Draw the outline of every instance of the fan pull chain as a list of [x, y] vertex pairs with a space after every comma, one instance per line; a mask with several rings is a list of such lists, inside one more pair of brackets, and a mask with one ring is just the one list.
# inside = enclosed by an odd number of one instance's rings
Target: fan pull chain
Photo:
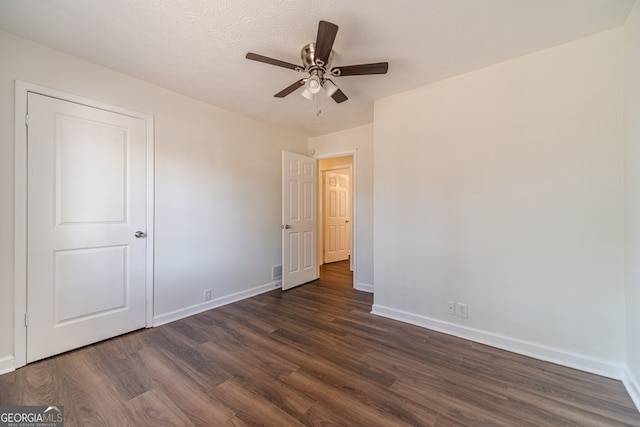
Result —
[[316, 115], [319, 117], [322, 111], [320, 108], [320, 97], [321, 99], [320, 93], [318, 93], [315, 95], [317, 102], [317, 111]]

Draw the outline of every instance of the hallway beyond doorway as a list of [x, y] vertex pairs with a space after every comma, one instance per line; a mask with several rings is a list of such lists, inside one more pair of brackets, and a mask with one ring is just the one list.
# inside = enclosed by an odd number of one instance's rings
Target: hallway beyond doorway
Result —
[[321, 281], [330, 283], [340, 287], [344, 287], [353, 288], [353, 273], [350, 269], [350, 259], [331, 263], [326, 263], [320, 266], [320, 279]]

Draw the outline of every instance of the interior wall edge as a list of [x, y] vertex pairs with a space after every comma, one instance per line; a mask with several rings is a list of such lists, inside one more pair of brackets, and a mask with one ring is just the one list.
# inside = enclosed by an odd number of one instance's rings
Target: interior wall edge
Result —
[[185, 318], [194, 315], [232, 303], [268, 292], [277, 289], [281, 288], [282, 281], [275, 281], [262, 285], [260, 285], [250, 289], [215, 298], [210, 301], [193, 305], [166, 313], [154, 316], [152, 326], [155, 327]]
[[624, 372], [624, 375], [622, 381], [633, 402], [638, 410], [640, 412], [640, 381], [637, 380], [629, 368], [627, 367]]
[[374, 285], [372, 284], [357, 282], [355, 286], [355, 289], [361, 291], [370, 293], [374, 293]]
[[507, 336], [452, 323], [429, 317], [396, 309], [374, 303], [371, 313], [377, 315], [400, 321], [486, 345], [540, 360], [602, 376], [618, 380], [622, 380], [625, 376], [626, 365], [619, 361], [605, 360], [557, 348], [530, 342]]

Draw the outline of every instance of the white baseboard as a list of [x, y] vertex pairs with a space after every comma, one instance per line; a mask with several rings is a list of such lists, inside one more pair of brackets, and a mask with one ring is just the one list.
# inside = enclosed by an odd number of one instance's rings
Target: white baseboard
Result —
[[281, 287], [281, 281], [276, 281], [262, 285], [243, 291], [220, 297], [201, 303], [153, 317], [153, 327], [158, 326], [197, 314], [218, 307], [274, 290]]
[[423, 327], [508, 351], [595, 374], [619, 380], [623, 379], [625, 372], [625, 364], [592, 357], [548, 346], [525, 341], [503, 335], [472, 328], [384, 306], [373, 304], [372, 313], [378, 315]]
[[8, 356], [0, 358], [0, 375], [11, 372], [15, 370], [14, 360], [14, 356]]
[[622, 381], [627, 391], [635, 405], [640, 412], [640, 383], [638, 380], [629, 369], [628, 366], [624, 373], [624, 376]]
[[370, 284], [358, 282], [355, 285], [355, 289], [358, 290], [370, 293], [374, 293], [374, 286], [371, 284]]

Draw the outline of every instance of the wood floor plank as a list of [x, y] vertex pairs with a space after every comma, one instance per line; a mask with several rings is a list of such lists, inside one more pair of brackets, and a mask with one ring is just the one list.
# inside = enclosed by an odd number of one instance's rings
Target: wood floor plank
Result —
[[210, 387], [205, 387], [188, 375], [184, 374], [170, 358], [155, 348], [150, 347], [140, 351], [139, 365], [138, 369], [145, 372], [155, 388], [163, 391], [167, 397], [177, 405], [184, 414], [188, 414], [189, 419], [194, 425], [203, 427], [223, 425], [229, 424], [236, 413], [213, 395], [214, 384]]
[[60, 384], [55, 381], [59, 376], [58, 367], [54, 359], [46, 359], [32, 364], [29, 370], [20, 375], [15, 372], [10, 373], [0, 376], [0, 384], [6, 380], [6, 384], [0, 385], [0, 405], [16, 404], [17, 405], [38, 405], [43, 401], [60, 403], [59, 398], [61, 390]]
[[171, 359], [180, 370], [204, 386], [214, 386], [223, 382], [230, 378], [229, 374], [207, 359], [197, 350], [197, 342], [189, 341], [189, 337], [182, 335], [176, 330], [169, 328], [161, 329], [157, 328], [149, 332], [149, 337], [150, 343]]
[[[119, 393], [106, 376], [95, 363], [89, 348], [85, 348], [59, 356], [54, 359], [59, 368], [59, 377], [54, 381], [62, 381], [62, 389], [61, 394], [57, 400], [65, 409], [65, 424], [84, 426], [101, 426], [120, 425], [124, 426], [135, 425], [130, 413], [123, 406], [123, 400]], [[39, 404], [48, 404], [41, 401]]]
[[624, 416], [626, 414], [612, 414], [599, 409], [593, 412], [589, 406], [578, 406], [570, 404], [558, 405], [556, 397], [548, 395], [541, 395], [537, 393], [532, 393], [527, 390], [518, 388], [510, 389], [509, 398], [509, 402], [517, 402], [519, 405], [521, 417], [527, 416], [528, 414], [545, 415], [546, 422], [550, 423], [556, 420], [561, 419], [567, 420], [567, 424], [589, 427], [596, 427], [607, 426], [611, 427], [620, 426], [637, 425], [637, 418]]
[[[333, 420], [315, 420], [319, 424], [325, 423], [349, 426], [410, 426], [411, 424], [389, 413], [385, 409], [370, 405], [347, 391], [335, 386], [329, 382], [323, 381], [312, 375], [299, 371], [283, 380], [292, 386], [304, 391], [315, 398], [321, 405], [331, 409], [341, 421], [337, 422], [333, 416]], [[426, 418], [419, 423], [414, 425], [432, 425], [433, 421]], [[312, 424], [311, 420], [307, 420], [305, 424]], [[435, 413], [432, 418], [435, 420]]]
[[553, 396], [554, 401], [561, 403], [566, 407], [573, 406], [580, 406], [587, 411], [597, 399], [597, 406], [599, 411], [608, 413], [614, 418], [614, 414], [636, 413], [635, 409], [628, 404], [626, 391], [621, 387], [618, 381], [564, 367], [558, 371], [558, 365], [512, 354], [508, 352], [496, 349], [489, 349], [497, 356], [487, 360], [482, 357], [465, 358], [461, 366], [462, 370], [484, 379], [494, 378], [509, 382], [511, 390], [525, 390], [529, 393], [534, 393], [540, 396]]
[[123, 400], [128, 400], [136, 397], [151, 390], [151, 385], [147, 378], [143, 370], [138, 369], [139, 364], [134, 361], [134, 358], [139, 357], [138, 352], [131, 356], [124, 353], [115, 353], [109, 341], [101, 345], [91, 347], [93, 359], [92, 360], [96, 367], [104, 373], [107, 379], [116, 390]]
[[161, 390], [153, 389], [125, 402], [126, 407], [132, 414], [136, 414], [136, 425], [141, 426], [194, 427], [194, 425], [190, 420], [171, 399], [168, 398]]
[[233, 378], [217, 386], [217, 394], [221, 399], [236, 411], [235, 417], [250, 425], [275, 426], [302, 426], [303, 424], [283, 410], [252, 390], [244, 387], [237, 379]]
[[[203, 350], [232, 375], [239, 385], [269, 401], [285, 412], [295, 417], [305, 413], [315, 402], [313, 399], [282, 382], [280, 378], [295, 372], [298, 368], [286, 370], [281, 368], [272, 369], [270, 362], [265, 363], [263, 358], [249, 349], [243, 350], [229, 351], [212, 343], [203, 344]], [[269, 362], [276, 359], [271, 355], [267, 355]]]
[[[493, 410], [498, 404], [494, 399], [488, 399], [484, 396], [477, 396], [482, 402], [470, 402], [463, 397], [452, 393], [443, 392], [442, 388], [433, 387], [433, 384], [407, 379], [400, 379], [392, 386], [391, 390], [404, 397], [413, 399], [417, 403], [424, 406], [434, 408], [439, 416], [444, 414], [447, 418], [468, 426], [481, 425], [499, 426], [503, 427], [520, 426], [524, 427], [536, 425], [519, 422], [514, 416], [501, 411]], [[500, 401], [501, 405], [507, 401]]]
[[354, 290], [347, 261], [323, 265], [321, 279], [285, 292], [275, 290], [155, 328], [141, 330], [25, 366], [17, 371], [0, 376], [0, 405], [64, 405], [66, 426], [145, 426], [178, 425], [203, 427], [214, 426], [407, 426], [457, 427], [462, 426], [640, 426], [640, 416], [621, 382], [534, 359], [371, 314], [372, 294]]

